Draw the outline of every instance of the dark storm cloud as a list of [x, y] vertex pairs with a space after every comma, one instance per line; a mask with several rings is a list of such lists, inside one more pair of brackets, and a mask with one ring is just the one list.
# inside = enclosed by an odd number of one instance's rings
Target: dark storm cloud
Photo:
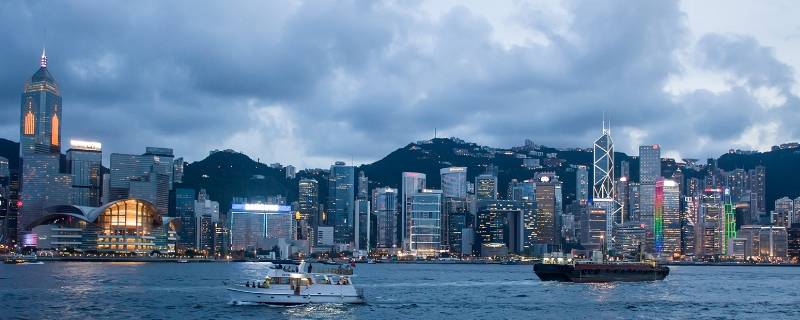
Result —
[[[414, 3], [385, 3], [368, 1], [316, 2], [279, 1], [223, 3], [171, 2], [16, 2], [0, 3], [0, 28], [11, 31], [0, 34], [4, 72], [0, 73], [0, 135], [17, 140], [19, 97], [22, 82], [35, 71], [40, 47], [46, 41], [52, 70], [64, 95], [65, 136], [101, 140], [108, 152], [140, 152], [145, 145], [168, 146], [192, 160], [202, 158], [210, 148], [235, 148], [270, 162], [277, 161], [322, 166], [333, 158], [374, 160], [408, 141], [432, 136], [433, 131], [499, 146], [519, 145], [524, 138], [554, 146], [588, 146], [599, 131], [600, 116], [604, 111], [614, 126], [616, 143], [628, 152], [630, 143], [659, 143], [686, 156], [706, 156], [726, 150], [752, 125], [797, 118], [797, 100], [791, 93], [794, 72], [754, 39], [729, 35], [705, 35], [691, 54], [698, 68], [729, 73], [742, 80], [723, 93], [698, 90], [675, 95], [663, 90], [670, 77], [684, 72], [677, 53], [691, 47], [685, 16], [674, 1], [567, 3], [565, 21], [555, 21], [547, 14], [517, 3], [517, 21], [530, 31], [546, 36], [547, 43], [501, 44], [493, 36], [493, 24], [480, 14], [458, 6], [437, 17], [428, 16]], [[760, 87], [774, 87], [787, 101], [785, 106], [764, 110], [753, 92]], [[702, 136], [711, 142], [698, 146], [696, 136]]]

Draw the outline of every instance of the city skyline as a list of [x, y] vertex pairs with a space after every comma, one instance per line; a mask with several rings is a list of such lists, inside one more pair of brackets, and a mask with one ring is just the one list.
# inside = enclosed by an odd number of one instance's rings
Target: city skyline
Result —
[[[43, 45], [47, 45], [51, 70], [65, 93], [62, 138], [102, 141], [105, 153], [134, 153], [148, 145], [170, 147], [190, 161], [201, 160], [209, 150], [231, 148], [268, 162], [292, 163], [298, 166], [323, 168], [342, 158], [365, 164], [410, 141], [429, 138], [436, 132], [498, 147], [511, 147], [526, 138], [555, 147], [583, 147], [596, 136], [597, 116], [605, 110], [615, 132], [616, 150], [633, 154], [639, 145], [659, 143], [666, 157], [704, 158], [719, 155], [731, 148], [766, 150], [771, 145], [798, 140], [797, 129], [787, 125], [798, 119], [795, 49], [788, 40], [792, 27], [775, 31], [776, 25], [792, 26], [785, 17], [793, 15], [776, 2], [751, 11], [745, 3], [725, 5], [734, 14], [715, 18], [710, 4], [656, 2], [643, 4], [607, 3], [602, 6], [635, 6], [640, 15], [628, 15], [622, 10], [596, 10], [589, 5], [558, 3], [542, 7], [529, 4], [502, 4], [495, 8], [469, 3], [457, 8], [447, 3], [358, 6], [341, 5], [331, 9], [339, 15], [326, 15], [326, 4], [313, 8], [298, 3], [263, 5], [271, 8], [201, 8], [178, 4], [157, 4], [150, 8], [175, 15], [150, 15], [148, 10], [117, 5], [65, 8], [50, 4], [12, 2], [3, 4], [0, 11], [15, 32], [1, 36], [11, 49], [0, 54], [9, 67], [0, 77], [0, 105], [3, 109], [0, 137], [16, 140], [19, 84], [34, 71]], [[128, 8], [126, 17], [170, 26], [175, 33], [167, 38], [148, 28], [136, 28], [93, 11], [121, 12]], [[244, 28], [262, 16], [248, 15], [233, 23], [232, 12], [265, 11], [280, 17], [262, 28]], [[745, 12], [770, 17], [769, 23], [751, 30], [729, 22]], [[186, 25], [195, 17], [221, 20], [217, 30]], [[92, 23], [91, 32], [80, 35], [70, 31], [77, 20]], [[123, 130], [106, 120], [115, 117], [129, 118], [134, 130]], [[610, 19], [614, 21], [594, 31], [583, 23]], [[621, 39], [608, 37], [588, 42], [600, 33], [627, 35]], [[580, 68], [606, 55], [601, 68]], [[330, 30], [310, 37], [306, 29], [324, 27]], [[347, 22], [356, 15], [365, 17], [360, 26]], [[430, 43], [416, 43], [425, 34], [431, 37]], [[207, 50], [206, 42], [226, 49]], [[646, 32], [630, 25], [650, 25]], [[236, 37], [223, 38], [217, 34], [236, 33]], [[362, 32], [356, 40], [346, 34]], [[144, 53], [138, 47], [157, 48]]]

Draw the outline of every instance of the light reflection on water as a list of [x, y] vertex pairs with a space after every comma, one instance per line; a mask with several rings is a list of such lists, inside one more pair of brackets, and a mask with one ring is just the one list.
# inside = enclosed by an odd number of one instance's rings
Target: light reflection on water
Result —
[[[355, 285], [365, 289], [367, 304], [358, 306], [320, 305], [290, 307], [232, 306], [221, 282], [260, 279], [266, 266], [256, 263], [206, 263], [202, 264], [138, 263], [67, 263], [49, 262], [44, 265], [18, 266], [0, 264], [0, 317], [51, 318], [55, 309], [60, 318], [116, 318], [153, 319], [173, 318], [254, 319], [353, 319], [510, 318], [561, 318], [567, 311], [571, 318], [715, 318], [758, 319], [800, 318], [800, 297], [796, 289], [800, 284], [800, 268], [712, 267], [675, 267], [665, 281], [634, 283], [579, 284], [539, 281], [528, 266], [478, 265], [409, 265], [381, 264], [356, 266]], [[742, 297], [747, 297], [747, 303], [732, 303]]]

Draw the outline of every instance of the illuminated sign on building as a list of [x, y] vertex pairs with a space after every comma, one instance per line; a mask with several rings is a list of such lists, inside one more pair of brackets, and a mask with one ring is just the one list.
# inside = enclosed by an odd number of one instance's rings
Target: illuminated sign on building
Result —
[[76, 149], [95, 151], [100, 151], [101, 149], [101, 143], [99, 142], [88, 141], [78, 140], [70, 140], [70, 142], [71, 148]]
[[292, 210], [290, 206], [271, 204], [248, 203], [246, 204], [232, 204], [232, 209], [235, 210], [251, 211], [260, 212], [288, 212]]

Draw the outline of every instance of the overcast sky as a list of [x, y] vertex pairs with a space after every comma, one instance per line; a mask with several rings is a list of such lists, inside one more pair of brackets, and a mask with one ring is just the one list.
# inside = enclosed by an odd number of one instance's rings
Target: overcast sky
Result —
[[0, 1], [0, 137], [19, 140], [19, 104], [23, 83], [36, 71], [42, 46], [46, 44], [50, 69], [63, 93], [63, 137], [102, 141], [104, 152], [143, 153], [145, 146], [170, 147], [190, 161], [203, 159], [210, 149], [234, 148], [266, 163], [278, 162], [304, 167], [326, 167], [336, 160], [371, 162], [412, 141], [430, 138], [434, 132], [500, 148], [521, 145], [526, 138], [554, 147], [588, 147], [599, 134], [603, 111], [611, 122], [617, 150], [636, 155], [638, 144], [661, 144], [667, 156], [697, 158], [719, 155], [731, 148], [767, 150], [772, 145], [800, 139], [800, 86], [797, 81], [800, 55], [800, 4], [796, 1], [534, 1], [402, 1], [382, 3], [375, 1], [214, 1], [117, 1]]

